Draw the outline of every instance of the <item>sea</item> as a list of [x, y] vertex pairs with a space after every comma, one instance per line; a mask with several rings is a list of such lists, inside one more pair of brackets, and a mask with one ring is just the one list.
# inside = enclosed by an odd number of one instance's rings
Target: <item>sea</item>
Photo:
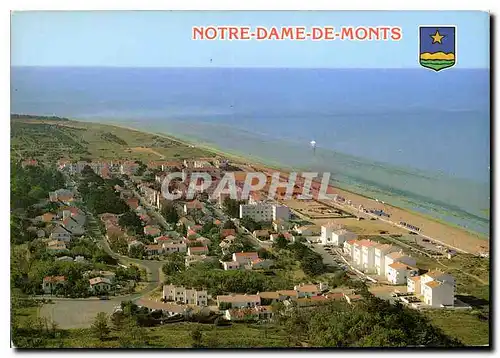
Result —
[[[122, 125], [152, 132], [168, 134], [274, 165], [310, 171], [330, 172], [333, 184], [467, 229], [488, 238], [490, 222], [490, 74], [488, 69], [451, 69], [435, 72], [425, 69], [355, 69], [221, 68], [178, 68], [12, 67], [11, 72], [11, 113], [65, 116], [74, 119]], [[309, 143], [314, 140], [316, 144], [315, 151]]]

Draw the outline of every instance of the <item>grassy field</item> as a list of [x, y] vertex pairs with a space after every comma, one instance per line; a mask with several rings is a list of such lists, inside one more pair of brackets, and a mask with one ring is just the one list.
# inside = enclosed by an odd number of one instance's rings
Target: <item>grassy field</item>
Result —
[[11, 152], [14, 157], [31, 158], [48, 162], [53, 162], [60, 159], [79, 160], [140, 160], [144, 162], [164, 160], [179, 160], [196, 157], [213, 157], [214, 154], [205, 150], [193, 147], [173, 139], [125, 128], [108, 125], [94, 123], [71, 121], [56, 121], [52, 120], [15, 118], [11, 122]]
[[479, 318], [477, 312], [468, 310], [464, 311], [448, 310], [429, 310], [424, 312], [437, 327], [441, 328], [446, 334], [459, 339], [465, 344], [471, 346], [489, 344], [489, 324], [488, 320]]
[[[191, 332], [198, 326], [202, 332], [202, 345], [212, 348], [247, 348], [270, 347], [283, 347], [288, 345], [288, 341], [286, 336], [282, 330], [274, 326], [250, 324], [234, 324], [231, 326], [219, 327], [209, 324], [203, 324], [183, 322], [145, 329], [147, 337], [144, 347], [157, 348], [191, 348], [193, 343], [191, 336]], [[45, 348], [61, 348], [65, 347], [78, 348], [115, 348], [120, 347], [119, 337], [113, 331], [108, 338], [102, 341], [94, 337], [90, 329], [75, 329], [73, 330], [65, 330], [61, 336], [57, 338], [49, 339]]]

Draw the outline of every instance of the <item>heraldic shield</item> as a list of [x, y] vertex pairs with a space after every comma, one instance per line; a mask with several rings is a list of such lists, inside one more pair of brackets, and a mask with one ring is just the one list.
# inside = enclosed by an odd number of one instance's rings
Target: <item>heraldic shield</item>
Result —
[[431, 70], [438, 71], [452, 67], [456, 64], [456, 26], [444, 25], [446, 26], [420, 26], [419, 31], [419, 61], [420, 65]]

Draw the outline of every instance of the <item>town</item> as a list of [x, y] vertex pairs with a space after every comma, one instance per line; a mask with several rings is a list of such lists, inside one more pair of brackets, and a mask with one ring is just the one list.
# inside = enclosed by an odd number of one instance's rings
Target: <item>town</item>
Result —
[[[483, 294], [475, 276], [458, 268], [465, 262], [477, 262], [479, 267], [487, 257], [478, 253], [470, 255], [427, 235], [420, 227], [393, 217], [389, 208], [373, 199], [373, 207], [355, 202], [331, 186], [324, 187], [320, 181], [308, 181], [309, 173], [290, 174], [218, 154], [174, 160], [59, 160], [50, 162], [29, 158], [12, 164], [12, 198], [13, 256], [12, 283], [20, 302], [35, 301], [39, 318], [64, 329], [85, 329], [117, 324], [117, 332], [137, 332], [135, 326], [122, 326], [130, 318], [141, 327], [172, 327], [181, 323], [211, 324], [236, 330], [242, 323], [247, 331], [251, 324], [283, 330], [296, 315], [311, 315], [324, 308], [368, 310], [384, 301], [389, 310], [395, 305], [433, 317], [462, 317], [466, 311], [483, 318], [476, 299]], [[221, 181], [228, 174], [234, 181], [234, 191], [216, 191]], [[298, 345], [304, 337], [286, 333], [290, 340], [283, 344]], [[209, 174], [210, 186], [200, 182], [198, 173]], [[171, 201], [164, 196], [164, 189], [177, 196]], [[166, 184], [165, 179], [171, 173], [181, 174]], [[417, 329], [425, 329], [427, 322]], [[309, 188], [309, 196], [303, 194]]]

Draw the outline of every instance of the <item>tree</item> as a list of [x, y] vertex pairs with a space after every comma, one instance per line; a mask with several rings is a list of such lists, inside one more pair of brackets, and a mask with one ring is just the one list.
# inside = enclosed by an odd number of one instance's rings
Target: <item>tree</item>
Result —
[[301, 261], [301, 265], [304, 272], [309, 275], [315, 276], [324, 273], [325, 269], [325, 265], [323, 263], [321, 256], [314, 254], [306, 254]]
[[176, 207], [171, 203], [164, 201], [161, 211], [162, 216], [163, 216], [168, 223], [173, 224], [177, 223], [179, 220], [179, 216]]
[[226, 197], [223, 202], [223, 211], [231, 217], [235, 218], [239, 217], [239, 215], [240, 209], [239, 211], [240, 205], [244, 202], [233, 199]]
[[259, 258], [264, 259], [268, 259], [272, 258], [272, 254], [267, 250], [264, 248], [260, 248], [262, 249], [259, 249], [257, 253], [258, 253]]
[[101, 341], [105, 339], [106, 336], [110, 333], [110, 329], [108, 325], [108, 317], [106, 313], [104, 312], [99, 312], [96, 317], [93, 324], [92, 323], [91, 329], [96, 337], [100, 339]]
[[202, 333], [201, 329], [197, 326], [191, 331], [192, 347], [195, 348], [199, 348], [203, 346], [202, 343]]
[[223, 225], [223, 229], [232, 229], [237, 230], [237, 228], [233, 221], [229, 220], [228, 220], [226, 221], [225, 221]]
[[179, 229], [179, 233], [183, 236], [185, 237], [187, 234], [187, 230], [186, 225], [182, 224], [181, 225]]
[[123, 312], [117, 311], [112, 314], [110, 318], [112, 324], [113, 330], [119, 332], [123, 331], [124, 328], [126, 323], [126, 317]]
[[147, 334], [144, 328], [140, 327], [137, 323], [135, 319], [130, 317], [125, 319], [124, 324], [124, 329], [122, 330], [122, 334], [119, 338], [120, 346], [124, 348], [138, 348], [143, 347], [147, 345]]
[[119, 217], [119, 224], [120, 226], [125, 227], [130, 231], [136, 234], [142, 233], [143, 229], [143, 225], [141, 220], [137, 215], [136, 213], [132, 211], [128, 211]]
[[137, 244], [139, 245], [132, 245], [129, 250], [129, 256], [133, 258], [137, 258], [141, 259], [144, 255], [145, 251], [144, 252], [144, 247], [145, 246]]
[[256, 230], [261, 230], [262, 228], [262, 224], [247, 216], [245, 216], [240, 220], [240, 224], [246, 228], [251, 232], [255, 231]]
[[167, 256], [167, 262], [162, 266], [162, 270], [165, 275], [170, 275], [176, 272], [184, 271], [185, 267], [185, 263], [184, 256], [179, 253], [173, 253]]
[[280, 234], [274, 242], [273, 245], [273, 247], [280, 249], [283, 249], [287, 247], [288, 246], [288, 242], [284, 236]]

